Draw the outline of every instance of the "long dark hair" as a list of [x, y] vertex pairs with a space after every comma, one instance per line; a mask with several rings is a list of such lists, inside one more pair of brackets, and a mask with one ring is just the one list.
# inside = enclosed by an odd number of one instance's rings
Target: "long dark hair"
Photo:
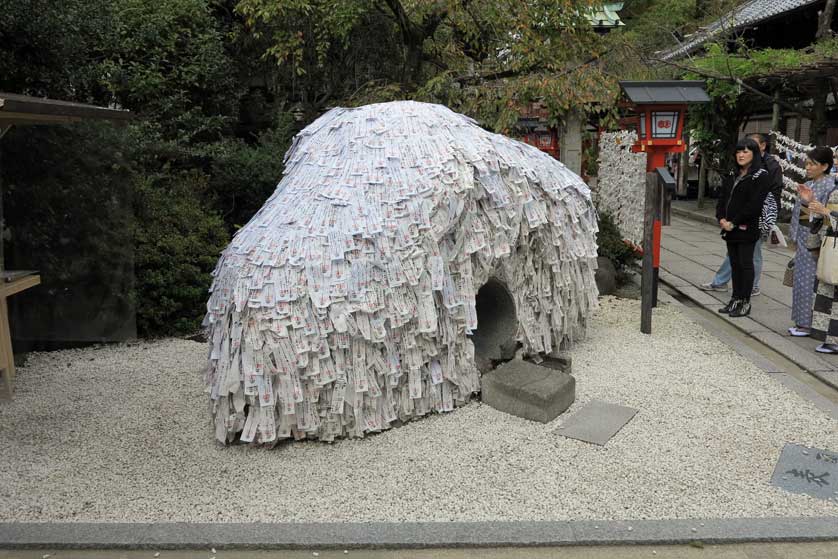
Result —
[[831, 148], [823, 146], [819, 146], [807, 152], [807, 157], [817, 163], [827, 165], [826, 173], [828, 173], [830, 168], [834, 165], [834, 154]]
[[[749, 137], [746, 137], [741, 139], [737, 142], [735, 150], [736, 152], [746, 150], [751, 151], [753, 155], [753, 159], [748, 170], [748, 174], [752, 174], [758, 170], [763, 168], [764, 166], [763, 158], [760, 151], [759, 146], [755, 140]], [[737, 162], [736, 165], [737, 170], [741, 170], [741, 168]]]

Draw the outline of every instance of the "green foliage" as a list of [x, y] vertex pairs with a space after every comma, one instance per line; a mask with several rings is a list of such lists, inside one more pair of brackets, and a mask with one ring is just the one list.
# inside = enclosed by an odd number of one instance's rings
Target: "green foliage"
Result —
[[833, 38], [821, 41], [808, 49], [748, 49], [744, 44], [731, 53], [727, 44], [712, 43], [706, 47], [704, 54], [691, 59], [691, 70], [684, 73], [684, 79], [703, 79], [712, 103], [690, 107], [689, 127], [692, 135], [690, 139], [698, 144], [716, 170], [728, 168], [733, 164], [733, 147], [736, 142], [742, 120], [751, 109], [753, 98], [736, 80], [745, 80], [780, 74], [832, 60], [838, 57], [838, 40]]
[[[32, 329], [16, 328], [17, 334], [58, 339], [112, 339], [119, 321], [135, 309], [141, 335], [157, 335], [193, 331], [204, 312], [211, 271], [233, 228], [246, 222], [273, 190], [282, 173], [282, 156], [295, 129], [286, 114], [276, 124], [271, 92], [251, 94], [247, 99], [269, 100], [260, 105], [242, 108], [245, 90], [263, 68], [258, 61], [264, 45], [242, 34], [242, 22], [231, 14], [236, 0], [175, 0], [155, 3], [144, 0], [70, 0], [59, 2], [24, 0], [6, 4], [0, 15], [0, 90], [129, 108], [138, 118], [121, 129], [108, 124], [12, 130], [3, 140], [6, 215], [13, 237], [6, 243], [8, 267], [42, 270], [43, 283], [17, 324], [31, 323]], [[73, 329], [96, 330], [76, 338]]]
[[817, 59], [815, 53], [792, 49], [741, 50], [736, 53], [729, 53], [721, 44], [713, 43], [708, 46], [704, 55], [693, 59], [692, 65], [699, 72], [688, 72], [685, 79], [704, 79], [707, 74], [718, 76], [724, 79], [708, 79], [706, 88], [710, 96], [721, 101], [730, 106], [734, 106], [742, 95], [741, 87], [732, 80], [736, 78], [744, 80], [757, 76], [774, 74], [779, 71], [798, 68], [804, 65], [814, 63]]
[[238, 110], [238, 98], [244, 92], [234, 79], [234, 67], [224, 49], [224, 38], [210, 12], [207, 0], [168, 0], [164, 2], [150, 2], [146, 0], [116, 0], [113, 5], [116, 41], [103, 64], [106, 83], [117, 101], [123, 106], [160, 124], [164, 138], [184, 142], [217, 140]]
[[698, 30], [701, 25], [717, 19], [739, 0], [635, 0], [625, 2], [625, 8], [619, 13], [625, 26], [608, 34], [605, 39], [609, 52], [606, 61], [608, 69], [617, 74], [624, 80], [676, 79], [680, 70], [669, 65], [650, 63], [648, 59], [656, 57], [657, 53], [677, 46], [678, 42], [677, 37], [682, 37]]
[[137, 277], [137, 326], [140, 333], [161, 335], [197, 331], [205, 311], [205, 304], [211, 280], [210, 274], [229, 239], [221, 218], [206, 208], [201, 197], [207, 188], [207, 178], [199, 173], [191, 170], [155, 181], [144, 179], [137, 183], [135, 211], [137, 219], [135, 265]]
[[350, 35], [364, 14], [366, 3], [359, 0], [352, 0], [337, 2], [330, 0], [291, 0], [282, 2], [241, 2], [237, 8], [250, 22], [283, 22], [283, 25], [277, 25], [270, 28], [272, 42], [265, 54], [274, 58], [281, 64], [289, 64], [297, 76], [304, 76], [313, 66], [325, 68], [329, 52], [333, 46], [347, 48]]
[[591, 0], [527, 0], [519, 3], [500, 0], [387, 0], [339, 0], [335, 1], [307, 0], [279, 3], [272, 0], [241, 0], [237, 7], [255, 34], [271, 38], [266, 54], [292, 70], [289, 75], [306, 114], [317, 112], [329, 99], [346, 100], [351, 104], [406, 98], [446, 104], [453, 109], [471, 115], [491, 129], [506, 130], [514, 123], [520, 110], [535, 100], [545, 101], [556, 122], [569, 110], [597, 110], [596, 103], [612, 104], [617, 92], [615, 80], [596, 64], [586, 63], [602, 55], [603, 45], [584, 15], [597, 3]]
[[233, 229], [243, 226], [256, 212], [274, 191], [283, 173], [283, 157], [290, 145], [290, 140], [293, 135], [294, 125], [291, 115], [282, 115], [277, 126], [260, 134], [255, 142], [250, 144], [236, 138], [227, 138], [208, 147], [206, 152], [210, 162], [208, 167], [209, 179], [207, 192], [213, 197], [214, 205], [222, 211], [225, 222]]
[[71, 97], [80, 100], [104, 100], [105, 92], [101, 85], [101, 53], [113, 43], [111, 4], [108, 0], [61, 0], [60, 4], [51, 0], [15, 0], [3, 2], [0, 11], [0, 91], [63, 98]]
[[598, 248], [598, 255], [609, 258], [614, 264], [617, 270], [621, 270], [634, 261], [640, 258], [640, 254], [637, 252], [624, 241], [624, 237], [614, 221], [612, 216], [608, 213], [600, 212], [598, 222], [599, 230], [597, 238]]

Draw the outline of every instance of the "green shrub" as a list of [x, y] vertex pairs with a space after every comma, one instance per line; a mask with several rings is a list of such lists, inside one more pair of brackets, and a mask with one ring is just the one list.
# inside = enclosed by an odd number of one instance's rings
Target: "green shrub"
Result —
[[294, 133], [293, 122], [288, 115], [284, 115], [276, 127], [269, 129], [258, 135], [255, 142], [249, 143], [237, 138], [228, 138], [202, 148], [207, 161], [207, 172], [209, 176], [209, 192], [213, 199], [214, 207], [221, 209], [223, 219], [231, 232], [244, 225], [259, 210], [275, 189], [282, 176], [284, 167], [283, 160], [285, 153], [289, 147]]
[[597, 239], [598, 243], [598, 255], [609, 258], [614, 264], [618, 271], [624, 270], [627, 265], [641, 257], [640, 253], [636, 251], [627, 243], [613, 219], [608, 213], [599, 212], [599, 231]]
[[142, 335], [164, 335], [193, 332], [197, 330], [205, 312], [212, 271], [221, 252], [229, 240], [223, 220], [206, 206], [201, 195], [207, 191], [207, 177], [200, 172], [189, 171], [155, 181], [145, 178], [138, 183], [136, 191], [135, 273], [136, 277], [138, 332]]

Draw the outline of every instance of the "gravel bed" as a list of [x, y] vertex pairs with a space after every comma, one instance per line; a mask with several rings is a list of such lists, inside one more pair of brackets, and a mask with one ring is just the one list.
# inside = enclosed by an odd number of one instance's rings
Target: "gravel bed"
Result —
[[[639, 301], [605, 298], [586, 339], [572, 350], [578, 399], [570, 410], [547, 426], [512, 417], [475, 402], [452, 413], [434, 416], [364, 439], [327, 444], [312, 442], [282, 444], [272, 450], [236, 446], [223, 449], [214, 442], [200, 370], [207, 352], [204, 344], [177, 339], [33, 354], [18, 372], [17, 394], [13, 402], [0, 402], [0, 521], [195, 521], [291, 522], [302, 521], [442, 521], [702, 518], [729, 517], [838, 516], [838, 503], [787, 493], [768, 485], [777, 458], [785, 441], [838, 450], [838, 423], [743, 359], [670, 306], [656, 308], [654, 337], [639, 334]], [[594, 398], [639, 408], [639, 414], [604, 448], [561, 437], [552, 432], [581, 406]]]

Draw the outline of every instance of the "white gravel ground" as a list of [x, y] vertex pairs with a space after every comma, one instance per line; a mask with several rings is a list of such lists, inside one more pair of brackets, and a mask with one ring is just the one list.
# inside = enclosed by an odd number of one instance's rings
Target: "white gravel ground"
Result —
[[[656, 309], [654, 337], [639, 334], [639, 303], [631, 300], [604, 299], [587, 339], [573, 350], [578, 400], [568, 412], [547, 426], [509, 416], [478, 403], [361, 440], [321, 443], [289, 443], [272, 450], [216, 446], [208, 419], [207, 402], [199, 372], [206, 354], [204, 344], [172, 339], [138, 344], [35, 354], [19, 370], [16, 400], [0, 403], [0, 521], [434, 521], [617, 519], [807, 516], [838, 515], [838, 504], [787, 493], [768, 485], [775, 463], [785, 441], [838, 450], [838, 424], [727, 348], [672, 307]], [[591, 398], [637, 407], [641, 412], [604, 448], [561, 437], [552, 431]]]

